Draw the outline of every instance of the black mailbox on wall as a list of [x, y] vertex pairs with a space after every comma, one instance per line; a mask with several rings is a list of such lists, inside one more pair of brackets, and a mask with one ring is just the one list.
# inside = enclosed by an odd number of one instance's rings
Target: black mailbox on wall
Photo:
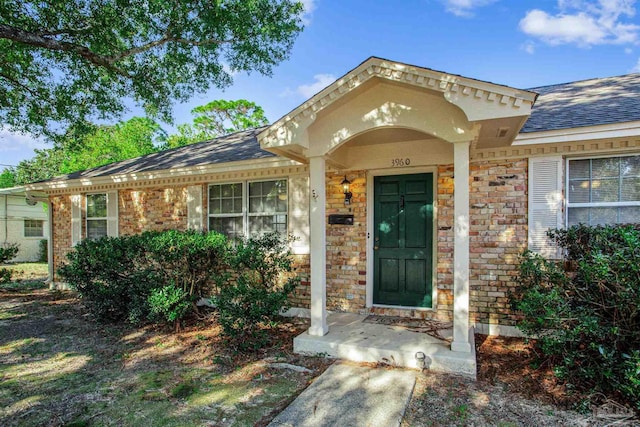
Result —
[[330, 214], [329, 217], [329, 224], [348, 225], [353, 225], [354, 223], [354, 215], [350, 214]]

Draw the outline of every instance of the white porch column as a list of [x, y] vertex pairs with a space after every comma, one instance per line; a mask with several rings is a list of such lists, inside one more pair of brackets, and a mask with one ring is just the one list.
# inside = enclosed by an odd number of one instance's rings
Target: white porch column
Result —
[[453, 341], [451, 345], [451, 351], [467, 352], [471, 351], [469, 340], [469, 152], [470, 142], [465, 142], [454, 143], [454, 228], [455, 232], [454, 243], [454, 284], [453, 295], [454, 301], [453, 324]]
[[309, 335], [316, 336], [324, 336], [328, 331], [326, 305], [326, 192], [326, 174], [325, 159], [321, 157], [310, 157], [310, 192], [309, 196], [310, 210], [310, 271], [311, 293], [311, 325], [308, 331]]

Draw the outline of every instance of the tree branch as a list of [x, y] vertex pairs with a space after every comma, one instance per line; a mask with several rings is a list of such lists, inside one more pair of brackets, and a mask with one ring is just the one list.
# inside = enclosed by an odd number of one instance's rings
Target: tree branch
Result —
[[0, 73], [0, 77], [3, 78], [15, 86], [19, 87], [28, 92], [34, 97], [38, 97], [38, 94], [30, 88], [12, 77], [9, 76], [3, 73]]
[[0, 24], [0, 38], [6, 39], [36, 47], [41, 47], [49, 50], [75, 53], [91, 63], [108, 69], [126, 78], [131, 78], [131, 75], [125, 71], [115, 66], [112, 57], [106, 57], [92, 52], [88, 47], [68, 42], [60, 41], [53, 38], [46, 37], [4, 24]]
[[76, 31], [69, 29], [53, 30], [34, 33], [4, 24], [0, 24], [0, 38], [6, 39], [36, 47], [44, 48], [49, 50], [75, 53], [91, 63], [111, 70], [124, 77], [132, 78], [127, 72], [113, 65], [123, 59], [171, 42], [195, 46], [200, 46], [214, 44], [224, 44], [233, 42], [234, 39], [225, 40], [209, 39], [198, 41], [172, 36], [167, 32], [164, 37], [148, 43], [125, 50], [115, 55], [107, 56], [97, 54], [85, 46], [74, 43], [58, 40], [53, 37], [64, 34], [74, 34]]
[[115, 62], [127, 57], [138, 54], [158, 46], [172, 42], [195, 46], [200, 46], [212, 44], [217, 44], [219, 45], [233, 42], [233, 39], [227, 40], [210, 39], [199, 41], [173, 37], [167, 34], [160, 39], [150, 42], [149, 43], [126, 50], [116, 55], [111, 56], [110, 59]]

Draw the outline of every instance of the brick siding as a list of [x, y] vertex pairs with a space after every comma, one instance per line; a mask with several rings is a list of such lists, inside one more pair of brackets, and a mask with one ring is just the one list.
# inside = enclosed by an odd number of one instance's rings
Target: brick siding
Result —
[[[474, 162], [470, 167], [470, 322], [513, 325], [515, 319], [508, 306], [508, 292], [515, 284], [518, 254], [527, 247], [527, 159]], [[367, 197], [367, 171], [349, 171], [347, 175], [353, 195], [350, 206], [345, 206], [341, 184], [345, 173], [326, 173], [327, 214], [354, 214], [354, 225], [329, 225], [327, 220], [327, 306], [329, 310], [360, 312], [451, 320], [453, 313], [453, 250], [454, 244], [453, 165], [440, 165], [437, 172], [437, 190], [435, 202], [437, 209], [437, 256], [436, 260], [437, 310], [404, 310], [388, 308], [366, 309]], [[127, 189], [118, 191], [119, 231], [121, 235], [138, 233], [149, 230], [187, 229], [187, 189], [185, 185], [165, 188]], [[59, 268], [71, 246], [71, 196], [51, 196], [54, 224], [54, 266]], [[309, 255], [294, 255], [294, 271], [302, 279], [292, 298], [292, 306], [310, 308]], [[208, 185], [203, 183], [203, 226], [207, 228]]]

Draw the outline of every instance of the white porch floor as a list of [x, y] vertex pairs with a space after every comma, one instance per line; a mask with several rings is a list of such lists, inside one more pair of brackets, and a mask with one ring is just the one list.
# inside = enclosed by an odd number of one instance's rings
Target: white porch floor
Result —
[[[324, 336], [311, 336], [306, 332], [294, 338], [294, 351], [303, 354], [326, 354], [327, 356], [359, 362], [380, 362], [400, 367], [421, 368], [416, 355], [421, 352], [425, 355], [425, 368], [436, 371], [454, 373], [476, 378], [476, 356], [472, 330], [470, 334], [471, 353], [451, 352], [449, 342], [440, 340], [425, 333], [409, 331], [401, 327], [362, 322], [367, 316], [348, 313], [333, 313], [328, 315], [329, 332]], [[439, 331], [441, 335], [449, 340], [452, 336], [452, 329]]]

